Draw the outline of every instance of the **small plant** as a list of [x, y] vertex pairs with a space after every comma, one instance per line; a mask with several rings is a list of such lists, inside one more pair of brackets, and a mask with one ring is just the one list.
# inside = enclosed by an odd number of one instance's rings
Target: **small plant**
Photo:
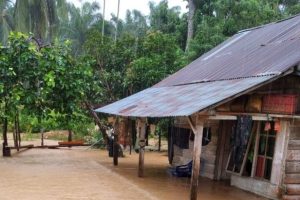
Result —
[[37, 139], [41, 138], [40, 137], [40, 135], [36, 133], [28, 132], [21, 134], [22, 140], [23, 141], [31, 141]]

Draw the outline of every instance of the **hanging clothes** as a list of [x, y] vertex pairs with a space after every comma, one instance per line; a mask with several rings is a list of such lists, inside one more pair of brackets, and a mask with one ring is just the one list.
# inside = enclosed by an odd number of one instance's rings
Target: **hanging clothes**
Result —
[[211, 128], [209, 127], [205, 127], [204, 126], [203, 131], [202, 146], [204, 146], [208, 145], [211, 141]]
[[173, 128], [174, 127], [170, 126], [168, 128], [168, 156], [169, 164], [172, 164], [174, 155], [173, 138], [174, 138], [173, 133]]
[[235, 127], [233, 127], [233, 131], [231, 139], [232, 146], [233, 150], [232, 152], [233, 158], [232, 156], [235, 165], [237, 169], [240, 169], [241, 165], [243, 161], [245, 151], [246, 151], [250, 136], [252, 128], [252, 117], [250, 116], [238, 116], [237, 118], [237, 122]]

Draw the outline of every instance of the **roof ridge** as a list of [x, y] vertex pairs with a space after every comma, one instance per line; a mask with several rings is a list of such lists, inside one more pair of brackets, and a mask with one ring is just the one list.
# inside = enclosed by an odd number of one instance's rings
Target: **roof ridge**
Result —
[[245, 32], [254, 30], [258, 29], [263, 28], [270, 25], [279, 23], [285, 21], [292, 19], [296, 17], [300, 16], [300, 12], [299, 14], [293, 15], [283, 19], [278, 20], [274, 22], [272, 22], [265, 24], [254, 27], [244, 29], [237, 32], [236, 34], [239, 34]]
[[263, 73], [253, 76], [236, 77], [222, 79], [208, 80], [197, 81], [189, 83], [181, 84], [177, 84], [172, 86], [179, 86], [195, 84], [203, 83], [214, 82], [222, 81], [233, 80], [237, 80], [251, 78], [256, 78], [270, 76], [277, 76], [283, 73], [280, 72], [274, 72], [270, 73]]

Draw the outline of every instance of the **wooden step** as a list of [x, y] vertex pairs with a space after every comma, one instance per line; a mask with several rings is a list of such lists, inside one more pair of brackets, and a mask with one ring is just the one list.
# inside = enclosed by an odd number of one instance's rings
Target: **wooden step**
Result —
[[291, 150], [300, 150], [300, 140], [290, 140], [288, 145], [288, 149]]
[[290, 130], [290, 140], [300, 140], [300, 127], [291, 127]]
[[286, 193], [289, 195], [299, 195], [300, 197], [300, 184], [287, 184], [286, 187]]
[[284, 183], [287, 184], [300, 184], [300, 174], [286, 174], [285, 176]]
[[300, 150], [288, 150], [287, 152], [287, 156], [286, 160], [289, 161], [295, 161], [299, 160], [300, 162]]
[[283, 195], [283, 198], [281, 199], [286, 200], [300, 200], [300, 195]]
[[294, 173], [296, 174], [300, 174], [300, 161], [287, 161], [286, 164], [285, 170], [286, 174]]

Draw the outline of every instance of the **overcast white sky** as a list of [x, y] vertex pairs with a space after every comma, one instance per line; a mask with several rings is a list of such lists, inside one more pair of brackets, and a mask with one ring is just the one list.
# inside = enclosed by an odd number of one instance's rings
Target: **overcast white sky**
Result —
[[[150, 0], [125, 0], [120, 0], [120, 18], [124, 19], [126, 14], [126, 10], [131, 10], [135, 9], [141, 11], [144, 15], [148, 15], [149, 13], [149, 8], [148, 4]], [[111, 17], [111, 13], [114, 13], [116, 16], [117, 10], [117, 8], [118, 0], [106, 0], [106, 8], [105, 19], [109, 21]], [[181, 8], [182, 13], [187, 12], [186, 5], [187, 5], [186, 1], [182, 0], [169, 0], [169, 7], [180, 6]], [[91, 2], [95, 1], [99, 3], [101, 7], [101, 13], [102, 11], [103, 0], [68, 0], [68, 1], [73, 3], [77, 6], [80, 6], [80, 3], [87, 1]], [[152, 1], [156, 3], [158, 3], [162, 0], [151, 0]]]

